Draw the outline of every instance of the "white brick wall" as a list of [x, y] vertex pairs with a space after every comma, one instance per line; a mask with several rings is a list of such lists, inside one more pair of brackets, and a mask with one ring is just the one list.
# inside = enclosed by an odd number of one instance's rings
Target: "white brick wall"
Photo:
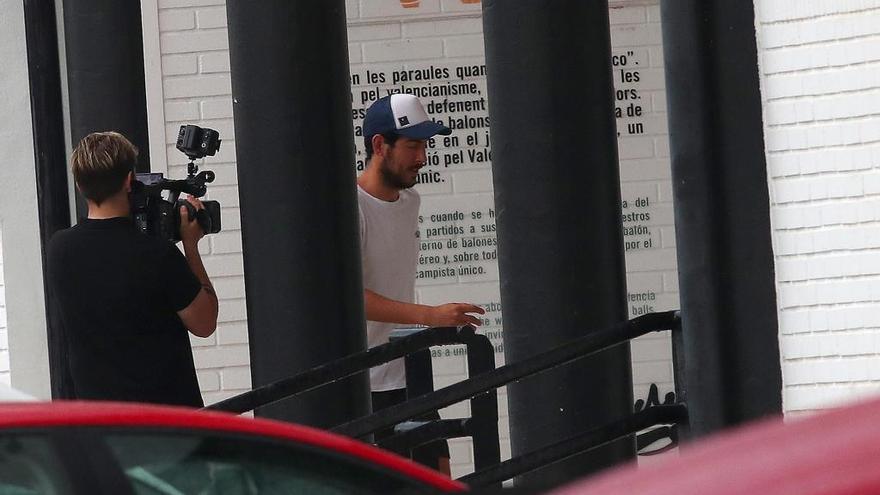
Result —
[[880, 49], [880, 0], [805, 1], [801, 0], [756, 0], [756, 12], [764, 106], [765, 131], [772, 209], [784, 391], [784, 407], [787, 413], [814, 410], [880, 392], [880, 174]]
[[[163, 99], [149, 105], [164, 105], [167, 157], [171, 177], [184, 176], [185, 158], [172, 147], [178, 125], [191, 122], [218, 129], [224, 138], [220, 154], [204, 164], [217, 173], [217, 180], [210, 188], [210, 197], [224, 204], [224, 232], [210, 237], [204, 261], [221, 298], [221, 326], [215, 338], [194, 340], [194, 352], [202, 391], [208, 403], [249, 388], [250, 384], [235, 165], [226, 22], [222, 0], [159, 0], [157, 6], [160, 32], [157, 58], [161, 57]], [[633, 298], [629, 307], [632, 314], [648, 310], [659, 311], [678, 307], [673, 221], [658, 1], [654, 0], [612, 1], [611, 17], [614, 54], [627, 57], [615, 70], [639, 70], [639, 83], [618, 83], [623, 117], [619, 119], [622, 190], [626, 213], [649, 213], [651, 217], [625, 224], [645, 230], [626, 238], [636, 244], [627, 252], [628, 282]], [[418, 7], [403, 8], [401, 0], [346, 0], [351, 73], [360, 78], [352, 87], [354, 109], [363, 108], [377, 96], [368, 92], [401, 86], [416, 87], [446, 83], [442, 80], [378, 84], [367, 81], [366, 71], [386, 73], [390, 78], [393, 71], [438, 67], [450, 69], [450, 83], [476, 83], [477, 94], [449, 98], [455, 102], [486, 97], [485, 77], [477, 75], [456, 76], [454, 68], [484, 65], [480, 4], [458, 0], [420, 0]], [[441, 173], [443, 181], [417, 186], [423, 196], [423, 215], [457, 210], [465, 213], [469, 220], [455, 223], [466, 228], [492, 224], [489, 214], [493, 204], [490, 161], [474, 162], [466, 158], [464, 163], [428, 167]], [[486, 273], [475, 275], [461, 275], [442, 280], [422, 279], [418, 285], [418, 299], [431, 304], [460, 298], [484, 305], [499, 304], [498, 271], [494, 259], [477, 263]], [[645, 398], [649, 383], [659, 383], [662, 394], [672, 389], [671, 355], [668, 335], [643, 337], [633, 344], [633, 367], [636, 398]], [[463, 379], [464, 356], [451, 356], [435, 360], [437, 388]], [[454, 476], [472, 470], [469, 440], [451, 441]], [[454, 132], [461, 142], [433, 150], [439, 159], [458, 151], [481, 150], [484, 142], [470, 147], [465, 141], [474, 129], [461, 129]], [[491, 311], [483, 331], [494, 334], [492, 341], [500, 345], [501, 311]], [[507, 439], [506, 396], [500, 391], [501, 435]], [[439, 113], [434, 118], [487, 116], [484, 111]], [[466, 403], [442, 411], [445, 417], [468, 414]], [[626, 117], [628, 104], [642, 106], [643, 117]], [[485, 141], [484, 128], [477, 128], [478, 140]], [[510, 456], [507, 441], [503, 441], [504, 456]], [[479, 221], [469, 216], [476, 212], [483, 214]], [[362, 153], [362, 138], [356, 138], [358, 149]], [[500, 365], [503, 356], [500, 351], [495, 356]], [[430, 221], [422, 225], [423, 238]]]
[[178, 127], [183, 124], [195, 124], [217, 129], [223, 139], [219, 153], [198, 165], [214, 171], [217, 177], [209, 188], [208, 199], [221, 201], [224, 232], [207, 237], [202, 246], [204, 262], [218, 293], [220, 304], [219, 325], [215, 335], [206, 339], [192, 338], [194, 358], [198, 371], [198, 379], [207, 404], [250, 389], [249, 356], [248, 352], [237, 184], [235, 159], [225, 2], [206, 0], [161, 0], [157, 3], [159, 24], [159, 54], [161, 58], [163, 101], [149, 103], [164, 106], [166, 152], [169, 176], [175, 178], [185, 177], [187, 158], [174, 147]]
[[6, 302], [4, 278], [3, 259], [2, 224], [0, 224], [0, 382], [10, 385], [10, 374], [9, 351], [6, 312]]

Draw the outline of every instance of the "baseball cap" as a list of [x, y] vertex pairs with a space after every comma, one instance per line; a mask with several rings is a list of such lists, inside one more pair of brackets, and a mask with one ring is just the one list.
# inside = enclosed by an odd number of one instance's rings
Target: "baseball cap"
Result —
[[437, 134], [446, 135], [451, 134], [451, 130], [447, 127], [430, 119], [418, 98], [410, 94], [394, 94], [380, 98], [369, 107], [366, 113], [363, 126], [364, 135], [370, 137], [377, 134], [394, 133], [408, 138], [426, 140]]

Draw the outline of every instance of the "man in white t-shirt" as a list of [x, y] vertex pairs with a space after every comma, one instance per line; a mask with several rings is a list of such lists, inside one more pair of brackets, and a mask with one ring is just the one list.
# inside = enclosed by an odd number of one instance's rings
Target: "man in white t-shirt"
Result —
[[[424, 325], [430, 327], [480, 325], [480, 320], [472, 313], [483, 314], [484, 310], [472, 304], [454, 303], [432, 306], [414, 303], [414, 289], [418, 251], [418, 216], [420, 201], [418, 193], [411, 188], [416, 184], [419, 170], [425, 165], [427, 141], [436, 134], [449, 135], [450, 129], [430, 119], [418, 99], [414, 95], [397, 94], [384, 97], [373, 103], [367, 111], [363, 127], [368, 167], [358, 179], [358, 195], [362, 260], [368, 345], [372, 347], [388, 342], [391, 331], [398, 326]], [[405, 401], [405, 374], [403, 360], [372, 368], [370, 374], [374, 411]], [[438, 451], [438, 469], [449, 474], [448, 448]], [[376, 434], [377, 440], [388, 434], [387, 430]]]

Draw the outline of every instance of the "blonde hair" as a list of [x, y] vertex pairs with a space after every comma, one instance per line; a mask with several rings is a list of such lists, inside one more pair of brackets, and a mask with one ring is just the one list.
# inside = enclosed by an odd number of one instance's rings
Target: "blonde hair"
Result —
[[91, 133], [82, 139], [74, 149], [71, 158], [72, 173], [76, 184], [82, 194], [88, 199], [99, 205], [108, 198], [120, 191], [129, 172], [133, 172], [137, 162], [138, 150], [127, 138], [116, 132], [108, 131]]

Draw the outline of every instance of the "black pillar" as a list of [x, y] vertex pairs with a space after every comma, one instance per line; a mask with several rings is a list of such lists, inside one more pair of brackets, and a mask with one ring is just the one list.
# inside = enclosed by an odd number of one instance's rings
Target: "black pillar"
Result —
[[[116, 131], [126, 136], [140, 150], [138, 171], [149, 171], [150, 167], [140, 2], [136, 0], [63, 0], [71, 140], [74, 145], [89, 133], [99, 131]], [[77, 212], [79, 217], [86, 216], [85, 203], [78, 197]]]
[[678, 0], [662, 2], [662, 17], [679, 276], [683, 330], [677, 355], [683, 358], [678, 387], [688, 404], [692, 434], [699, 436], [736, 423], [781, 411], [781, 377], [768, 194], [753, 8], [753, 4], [718, 0]]
[[[43, 273], [47, 271], [45, 245], [55, 232], [70, 226], [70, 219], [60, 74], [55, 3], [36, 0], [25, 0], [24, 8], [32, 121], [34, 143]], [[60, 324], [53, 301], [49, 296], [49, 287], [44, 276], [44, 285], [50, 362], [52, 397], [56, 399], [72, 398], [72, 390]]]
[[[558, 0], [483, 0], [483, 11], [492, 137], [493, 164], [506, 361], [510, 364], [583, 335], [588, 331], [625, 321], [627, 314], [616, 133], [610, 53], [608, 1]], [[514, 457], [632, 413], [632, 387], [629, 345], [622, 345], [600, 355], [508, 387], [512, 451]], [[540, 483], [560, 482], [634, 457], [634, 442], [627, 439], [531, 475], [524, 481]]]
[[[344, 0], [228, 0], [227, 5], [230, 46], [236, 148], [241, 206], [243, 247], [253, 386], [259, 386], [366, 348], [359, 246], [345, 5]], [[324, 427], [334, 425], [369, 412], [367, 374], [362, 374], [320, 390], [262, 408], [257, 414]]]

